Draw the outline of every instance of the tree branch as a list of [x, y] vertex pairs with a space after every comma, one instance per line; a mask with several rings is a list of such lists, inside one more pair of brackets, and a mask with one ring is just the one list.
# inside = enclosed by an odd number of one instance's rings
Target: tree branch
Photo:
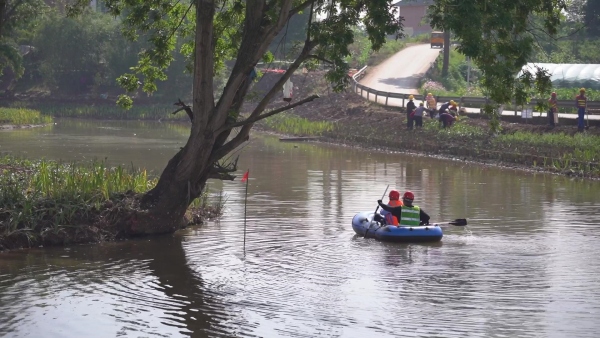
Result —
[[223, 126], [222, 128], [217, 131], [217, 133], [227, 130], [246, 125], [255, 123], [261, 120], [266, 118], [296, 107], [308, 102], [310, 102], [320, 97], [320, 96], [315, 94], [305, 98], [292, 104], [287, 105], [270, 111], [261, 115], [247, 118], [248, 119]]
[[[288, 16], [288, 20], [294, 15], [298, 14], [299, 12], [308, 7], [308, 5], [312, 5], [311, 6], [315, 3], [315, 0], [308, 0], [300, 4], [292, 9], [291, 10]], [[311, 11], [311, 18], [312, 16], [312, 9]]]
[[306, 57], [318, 60], [326, 63], [333, 64], [334, 64], [334, 62], [319, 56], [314, 54], [311, 54]]
[[[302, 62], [305, 61], [310, 52], [316, 44], [315, 42], [305, 42], [304, 48], [296, 60], [291, 64], [287, 70], [257, 105], [248, 119], [254, 118], [264, 111], [267, 105], [278, 91], [282, 88], [283, 84], [290, 78], [294, 71], [298, 69]], [[249, 133], [252, 127], [252, 123], [246, 123], [235, 137], [218, 149], [215, 149], [211, 155], [211, 160], [216, 161], [231, 151], [244, 142], [249, 138]]]

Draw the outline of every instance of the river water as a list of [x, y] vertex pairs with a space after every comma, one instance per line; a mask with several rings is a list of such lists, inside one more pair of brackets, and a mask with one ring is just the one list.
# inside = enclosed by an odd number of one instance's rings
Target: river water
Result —
[[[244, 203], [246, 185], [239, 181], [210, 183], [211, 191], [223, 191], [228, 199], [222, 220], [162, 237], [96, 245], [21, 250], [0, 254], [0, 336], [7, 337], [361, 337], [597, 337], [600, 326], [600, 264], [599, 225], [600, 183], [548, 175], [477, 166], [469, 163], [316, 144], [279, 142], [277, 138], [257, 135], [240, 151], [239, 174], [250, 169], [246, 209]], [[72, 160], [107, 159], [108, 163], [131, 165], [158, 172], [187, 138], [187, 128], [147, 122], [99, 122], [60, 120], [56, 125], [44, 128], [0, 132], [0, 152], [27, 157]], [[438, 222], [467, 217], [469, 227], [445, 227], [443, 241], [432, 244], [392, 244], [355, 236], [350, 224], [353, 214], [374, 209], [387, 185], [398, 190], [410, 189], [416, 194], [416, 202]], [[244, 249], [244, 223], [247, 229]]]

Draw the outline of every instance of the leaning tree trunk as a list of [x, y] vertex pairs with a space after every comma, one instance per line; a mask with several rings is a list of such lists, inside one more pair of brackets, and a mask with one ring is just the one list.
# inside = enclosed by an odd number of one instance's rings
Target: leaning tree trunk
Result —
[[[129, 236], [168, 233], [173, 232], [184, 226], [185, 213], [191, 202], [201, 194], [209, 178], [222, 178], [237, 168], [224, 168], [218, 165], [218, 161], [246, 141], [253, 123], [269, 115], [274, 115], [278, 109], [265, 114], [261, 114], [283, 84], [308, 56], [315, 45], [307, 41], [300, 55], [259, 103], [252, 113], [243, 121], [238, 121], [241, 106], [251, 83], [249, 79], [254, 67], [267, 50], [271, 41], [284, 26], [291, 10], [292, 0], [284, 0], [281, 5], [279, 19], [271, 22], [263, 20], [271, 9], [262, 1], [249, 1], [244, 24], [244, 36], [231, 74], [221, 96], [215, 105], [213, 93], [213, 82], [214, 60], [213, 18], [215, 11], [215, 0], [196, 0], [196, 21], [193, 105], [190, 115], [192, 124], [190, 136], [186, 144], [169, 162], [160, 177], [157, 186], [144, 195], [140, 202], [140, 209], [130, 212], [122, 218], [119, 225], [123, 233]], [[283, 111], [318, 97], [315, 95], [278, 110]], [[235, 136], [229, 139], [232, 128], [241, 127]]]

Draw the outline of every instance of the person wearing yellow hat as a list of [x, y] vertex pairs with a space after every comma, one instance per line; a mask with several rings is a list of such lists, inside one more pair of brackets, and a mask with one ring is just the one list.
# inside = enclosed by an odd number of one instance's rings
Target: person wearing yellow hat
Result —
[[430, 114], [430, 115], [433, 119], [437, 105], [437, 103], [435, 97], [431, 94], [433, 93], [428, 93], [426, 97], [427, 106], [427, 110], [429, 110]]
[[556, 92], [551, 92], [551, 97], [548, 101], [550, 107], [548, 112], [548, 116], [549, 126], [554, 127], [557, 121], [558, 114], [557, 107], [558, 102], [557, 100], [557, 96]]
[[576, 106], [578, 110], [578, 131], [582, 132], [583, 131], [585, 126], [584, 121], [585, 114], [587, 103], [587, 97], [585, 96], [585, 92], [586, 92], [585, 88], [584, 88], [579, 89], [580, 95], [576, 96]]
[[412, 115], [413, 112], [416, 108], [416, 106], [413, 100], [414, 100], [414, 96], [413, 95], [409, 95], [409, 102], [408, 102], [406, 107], [407, 117], [407, 129], [412, 130], [413, 128], [414, 121]]
[[438, 111], [440, 116], [442, 114], [445, 112], [451, 108], [449, 107], [454, 107], [455, 109], [453, 110], [456, 110], [456, 106], [457, 106], [456, 102], [452, 100], [449, 101], [441, 105], [439, 111]]

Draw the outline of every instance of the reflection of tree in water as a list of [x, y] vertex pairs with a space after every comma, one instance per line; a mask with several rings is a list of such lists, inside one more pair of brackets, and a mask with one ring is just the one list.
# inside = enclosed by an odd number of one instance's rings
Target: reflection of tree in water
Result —
[[135, 254], [136, 260], [150, 260], [148, 267], [158, 279], [160, 290], [170, 298], [179, 300], [180, 308], [170, 312], [171, 319], [181, 322], [181, 327], [193, 332], [192, 336], [206, 336], [205, 332], [218, 325], [218, 321], [227, 320], [227, 313], [222, 304], [218, 303], [205, 293], [202, 280], [198, 273], [192, 270], [188, 264], [181, 238], [176, 235], [167, 235], [157, 240], [147, 241], [132, 241], [129, 254]]
[[[207, 332], [214, 332], [215, 328], [223, 328], [230, 317], [223, 304], [206, 294], [203, 281], [188, 265], [181, 237], [169, 235], [164, 237], [68, 248], [55, 248], [6, 253], [0, 265], [0, 308], [0, 332], [28, 332], [35, 335], [50, 325], [60, 325], [62, 320], [67, 329], [71, 328], [78, 332], [90, 332], [97, 323], [115, 323], [110, 326], [102, 327], [94, 334], [124, 334], [159, 335], [173, 333], [164, 327], [172, 327], [182, 334], [194, 336], [207, 336]], [[81, 316], [92, 315], [71, 323], [65, 315], [75, 313]], [[38, 321], [44, 315], [57, 318], [57, 324]], [[28, 313], [34, 316], [22, 316]], [[67, 332], [64, 336], [73, 336]]]

